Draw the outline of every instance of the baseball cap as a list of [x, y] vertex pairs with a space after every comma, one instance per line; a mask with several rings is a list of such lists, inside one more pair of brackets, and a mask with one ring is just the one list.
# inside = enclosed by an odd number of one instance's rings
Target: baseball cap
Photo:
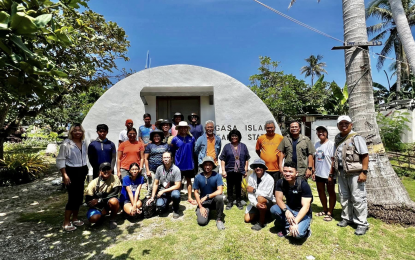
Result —
[[350, 123], [352, 123], [352, 121], [350, 117], [345, 115], [341, 115], [343, 116], [339, 116], [339, 118], [337, 120], [337, 124], [341, 122], [342, 121], [346, 121]]
[[[111, 164], [108, 162], [104, 162], [100, 164], [99, 169], [100, 171], [107, 170], [111, 170]], [[107, 168], [109, 169], [106, 169]]]
[[318, 126], [316, 129], [316, 131], [320, 130], [324, 130], [324, 131], [328, 132], [327, 128], [324, 126]]

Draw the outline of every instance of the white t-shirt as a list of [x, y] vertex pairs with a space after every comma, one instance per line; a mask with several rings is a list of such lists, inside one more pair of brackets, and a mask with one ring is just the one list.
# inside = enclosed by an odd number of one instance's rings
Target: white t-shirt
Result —
[[327, 179], [329, 175], [332, 163], [332, 159], [330, 158], [334, 157], [334, 142], [330, 140], [329, 140], [323, 144], [322, 145], [319, 141], [315, 143], [315, 172], [316, 176]]

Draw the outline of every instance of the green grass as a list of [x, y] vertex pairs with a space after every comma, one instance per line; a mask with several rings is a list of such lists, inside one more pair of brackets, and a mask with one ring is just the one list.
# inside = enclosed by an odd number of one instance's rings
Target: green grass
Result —
[[[244, 211], [239, 210], [235, 207], [225, 212], [225, 231], [218, 231], [213, 219], [206, 227], [197, 226], [194, 206], [182, 201], [181, 206], [182, 216], [176, 220], [172, 219], [171, 214], [132, 222], [119, 218], [119, 225], [117, 230], [107, 231], [107, 223], [99, 227], [85, 227], [71, 234], [59, 233], [55, 234], [56, 238], [65, 240], [73, 245], [74, 249], [82, 251], [80, 259], [93, 258], [100, 253], [100, 259], [304, 259], [311, 254], [317, 259], [415, 259], [415, 227], [408, 228], [398, 225], [390, 225], [369, 217], [370, 228], [367, 235], [358, 237], [354, 235], [353, 227], [340, 228], [336, 226], [340, 213], [340, 206], [337, 202], [334, 214], [337, 219], [327, 223], [321, 218], [313, 217], [312, 227], [313, 235], [305, 241], [294, 241], [278, 237], [273, 222], [269, 223], [266, 228], [258, 232], [250, 230], [252, 225], [243, 222]], [[53, 225], [60, 225], [63, 218], [63, 210], [66, 200], [66, 194], [56, 194], [53, 198], [45, 202], [44, 208], [49, 208], [42, 212], [23, 213], [19, 220], [24, 221], [42, 222]], [[415, 200], [415, 180], [404, 177], [403, 182], [413, 200]], [[313, 211], [317, 212], [321, 210], [321, 206], [314, 183], [311, 183], [314, 196]], [[85, 216], [85, 209], [81, 209], [80, 216]], [[62, 254], [63, 259], [71, 256]]]

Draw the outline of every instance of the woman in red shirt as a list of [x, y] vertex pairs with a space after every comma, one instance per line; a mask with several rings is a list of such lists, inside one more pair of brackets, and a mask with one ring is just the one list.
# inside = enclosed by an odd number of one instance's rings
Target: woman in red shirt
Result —
[[118, 148], [117, 161], [117, 176], [121, 179], [129, 174], [129, 168], [132, 163], [138, 163], [140, 167], [138, 172], [141, 173], [143, 165], [144, 157], [144, 147], [143, 143], [136, 140], [137, 132], [135, 128], [133, 128], [127, 132], [129, 140], [122, 143], [120, 145]]

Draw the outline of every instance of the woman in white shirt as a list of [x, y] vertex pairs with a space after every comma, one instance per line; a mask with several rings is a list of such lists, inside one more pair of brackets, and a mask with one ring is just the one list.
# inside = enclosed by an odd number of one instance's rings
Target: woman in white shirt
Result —
[[[66, 205], [63, 227], [64, 231], [74, 231], [78, 227], [84, 225], [83, 221], [78, 219], [79, 208], [82, 204], [83, 200], [84, 184], [85, 178], [88, 173], [87, 160], [87, 148], [84, 140], [85, 136], [85, 132], [80, 124], [73, 124], [69, 130], [68, 139], [65, 139], [60, 148], [56, 161], [57, 166], [62, 174], [62, 178], [68, 192], [68, 201]], [[72, 221], [70, 220], [72, 215]]]

